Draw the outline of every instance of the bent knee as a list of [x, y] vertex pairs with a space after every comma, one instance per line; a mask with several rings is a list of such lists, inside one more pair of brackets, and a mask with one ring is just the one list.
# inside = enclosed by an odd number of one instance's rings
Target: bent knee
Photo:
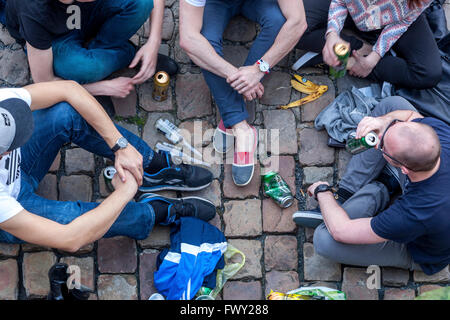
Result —
[[317, 227], [314, 233], [313, 241], [314, 247], [315, 252], [319, 255], [327, 258], [331, 258], [336, 249], [335, 246], [336, 242], [333, 238], [324, 224]]

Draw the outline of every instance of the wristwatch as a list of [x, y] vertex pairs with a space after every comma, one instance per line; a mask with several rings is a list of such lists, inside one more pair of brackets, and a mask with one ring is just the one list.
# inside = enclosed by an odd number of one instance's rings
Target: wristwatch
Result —
[[321, 185], [317, 186], [314, 192], [314, 197], [317, 201], [317, 194], [323, 192], [331, 191], [332, 193], [332, 187], [326, 184], [319, 184]]
[[269, 74], [270, 72], [270, 67], [269, 63], [268, 63], [265, 61], [261, 59], [260, 58], [257, 62], [257, 64], [259, 67], [260, 71], [266, 73], [264, 74]]
[[126, 138], [122, 137], [120, 137], [117, 141], [115, 145], [111, 149], [114, 154], [118, 150], [126, 148], [128, 145], [128, 140]]

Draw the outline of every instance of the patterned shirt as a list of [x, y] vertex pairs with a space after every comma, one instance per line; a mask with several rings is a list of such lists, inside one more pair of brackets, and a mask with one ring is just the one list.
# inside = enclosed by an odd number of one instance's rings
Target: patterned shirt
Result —
[[340, 33], [343, 27], [349, 12], [357, 27], [362, 31], [370, 31], [383, 29], [373, 49], [376, 52], [382, 57], [387, 53], [408, 28], [434, 0], [425, 0], [420, 5], [415, 8], [411, 9], [408, 4], [408, 0], [332, 0], [329, 11], [327, 34], [332, 31]]

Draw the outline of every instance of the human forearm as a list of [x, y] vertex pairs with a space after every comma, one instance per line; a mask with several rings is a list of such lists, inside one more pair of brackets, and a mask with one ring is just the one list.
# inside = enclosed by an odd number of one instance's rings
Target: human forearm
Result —
[[317, 197], [324, 221], [327, 228], [334, 239], [338, 241], [341, 239], [346, 229], [346, 225], [351, 221], [344, 209], [338, 204], [333, 195], [330, 191], [326, 192], [318, 193]]
[[106, 232], [108, 231], [127, 204], [133, 197], [134, 193], [126, 192], [117, 190], [102, 202], [99, 206], [92, 210], [87, 212], [74, 220], [66, 226], [66, 233], [68, 245], [72, 252], [76, 251], [85, 245], [93, 242], [103, 237]]
[[197, 65], [203, 69], [205, 69], [221, 77], [226, 78], [235, 73], [238, 69], [218, 55], [207, 39], [203, 37], [200, 33], [194, 34], [187, 35], [182, 39], [180, 39], [180, 45], [186, 52], [192, 61]]

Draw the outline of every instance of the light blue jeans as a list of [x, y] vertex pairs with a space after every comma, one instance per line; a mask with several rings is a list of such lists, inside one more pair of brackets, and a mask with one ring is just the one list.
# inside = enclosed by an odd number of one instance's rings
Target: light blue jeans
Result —
[[[18, 199], [19, 203], [29, 212], [62, 224], [67, 224], [83, 214], [97, 207], [100, 203], [93, 203], [77, 201], [73, 202], [55, 201], [40, 197], [35, 192], [40, 182], [47, 173], [58, 152], [64, 144], [72, 142], [84, 149], [101, 156], [114, 160], [114, 155], [109, 147], [91, 126], [67, 103], [60, 103], [50, 108], [33, 112], [35, 127], [32, 137], [21, 149], [21, 189]], [[155, 221], [154, 209], [148, 204], [130, 202], [124, 209], [104, 237], [111, 237], [121, 235], [136, 239], [145, 239], [153, 228]], [[154, 152], [145, 142], [125, 129], [118, 127], [123, 136], [143, 155], [143, 167], [147, 167], [153, 158]], [[0, 242], [13, 243], [22, 243], [23, 241], [4, 231], [0, 230]]]
[[[223, 57], [223, 34], [231, 18], [239, 14], [259, 24], [262, 29], [254, 41], [244, 64], [246, 66], [256, 63], [269, 49], [273, 44], [281, 28], [286, 20], [281, 11], [276, 0], [207, 0], [204, 11], [203, 22], [201, 33], [209, 42], [218, 54]], [[248, 118], [248, 115], [243, 97], [228, 84], [225, 79], [203, 69], [203, 74], [215, 100], [225, 126], [230, 127]]]

